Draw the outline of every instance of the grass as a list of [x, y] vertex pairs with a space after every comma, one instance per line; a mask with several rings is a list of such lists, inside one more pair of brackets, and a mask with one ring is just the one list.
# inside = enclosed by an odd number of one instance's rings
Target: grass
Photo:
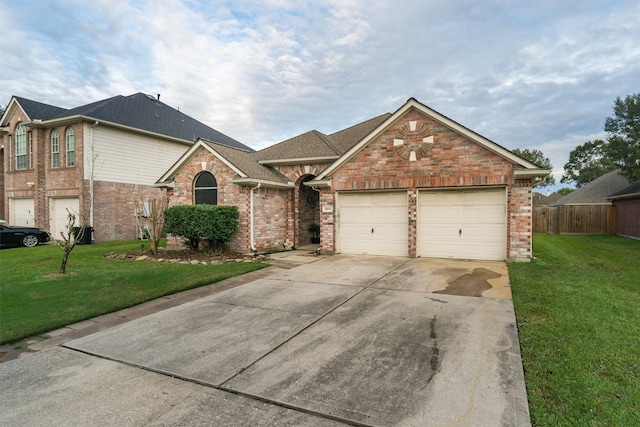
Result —
[[535, 234], [533, 242], [536, 259], [529, 264], [512, 263], [509, 269], [517, 320], [532, 422], [534, 426], [640, 426], [640, 241], [609, 235], [567, 236]]
[[208, 284], [259, 269], [267, 265], [258, 263], [229, 263], [217, 265], [187, 265], [111, 259], [102, 257], [104, 253], [140, 250], [140, 241], [116, 241], [76, 247], [71, 254], [67, 268], [68, 274], [63, 276], [55, 275], [59, 270], [63, 252], [53, 244], [32, 248], [18, 248], [0, 251], [0, 263], [2, 270], [0, 281], [0, 344], [39, 334], [83, 320], [138, 304], [162, 296]]

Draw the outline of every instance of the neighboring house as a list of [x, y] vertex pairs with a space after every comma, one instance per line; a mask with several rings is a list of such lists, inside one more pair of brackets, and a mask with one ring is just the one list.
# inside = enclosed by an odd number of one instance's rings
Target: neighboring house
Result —
[[616, 234], [631, 237], [640, 238], [640, 181], [639, 181], [613, 194], [609, 197], [616, 209]]
[[251, 151], [248, 147], [229, 137], [166, 105], [153, 96], [138, 93], [128, 96], [117, 96], [72, 109], [66, 109], [14, 96], [10, 101], [0, 121], [1, 158], [0, 173], [0, 215], [14, 225], [36, 226], [49, 230], [57, 238], [67, 225], [67, 208], [78, 215], [77, 225], [94, 226], [93, 237], [97, 240], [135, 237], [137, 232], [135, 201], [164, 193], [152, 186], [162, 172], [171, 166], [197, 138], [204, 137], [225, 145]]
[[240, 206], [240, 227], [230, 244], [237, 251], [262, 250], [292, 245], [303, 245], [309, 242], [308, 224], [318, 222], [321, 226], [321, 252], [331, 254], [336, 253], [495, 260], [529, 260], [532, 255], [532, 187], [549, 173], [413, 99], [409, 100], [393, 114], [385, 114], [327, 136], [314, 130], [256, 152], [226, 146], [201, 138], [159, 179], [157, 185], [168, 189], [172, 205], [204, 202]]
[[538, 192], [533, 192], [533, 207], [540, 206], [546, 206], [551, 204], [563, 197], [560, 193], [554, 192], [548, 195], [543, 194]]
[[609, 198], [610, 195], [628, 186], [629, 184], [628, 180], [620, 174], [620, 170], [615, 170], [599, 177], [582, 187], [577, 189], [565, 196], [548, 205], [552, 207], [574, 205], [572, 206], [587, 205], [595, 206], [600, 205], [611, 205]]
[[534, 212], [534, 230], [554, 234], [613, 234], [615, 230], [615, 209], [610, 200], [609, 196], [629, 185], [628, 181], [616, 170], [601, 176], [582, 187], [575, 190], [567, 195], [548, 205], [548, 209], [536, 208]]

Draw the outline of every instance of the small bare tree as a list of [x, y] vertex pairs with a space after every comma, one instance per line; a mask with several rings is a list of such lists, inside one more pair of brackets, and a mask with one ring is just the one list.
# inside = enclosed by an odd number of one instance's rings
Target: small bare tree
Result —
[[164, 212], [167, 208], [168, 204], [168, 197], [164, 196], [162, 197], [146, 199], [146, 202], [142, 200], [136, 200], [136, 208], [138, 213], [143, 213], [143, 215], [146, 219], [146, 230], [148, 231], [151, 250], [153, 254], [157, 253], [160, 240], [164, 224]]
[[74, 214], [67, 208], [68, 215], [67, 216], [67, 224], [64, 231], [59, 232], [63, 240], [56, 239], [52, 239], [60, 249], [64, 250], [64, 253], [59, 273], [62, 274], [66, 274], [66, 269], [68, 258], [78, 242], [82, 240], [85, 231], [85, 227], [75, 227], [76, 215]]

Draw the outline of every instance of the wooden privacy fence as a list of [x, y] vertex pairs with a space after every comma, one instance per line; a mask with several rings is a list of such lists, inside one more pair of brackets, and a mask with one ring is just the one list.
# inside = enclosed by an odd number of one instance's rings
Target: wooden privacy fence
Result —
[[615, 207], [612, 205], [565, 205], [556, 207], [540, 206], [534, 207], [533, 214], [533, 231], [551, 234], [615, 234]]

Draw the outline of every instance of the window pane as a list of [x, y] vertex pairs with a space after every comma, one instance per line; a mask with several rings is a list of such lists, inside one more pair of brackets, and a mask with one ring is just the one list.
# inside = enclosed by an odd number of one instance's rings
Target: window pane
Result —
[[51, 165], [54, 169], [55, 168], [59, 167], [59, 133], [56, 129], [52, 132], [51, 139], [51, 148], [52, 158], [51, 156], [52, 161]]
[[194, 189], [194, 200], [195, 204], [204, 204], [217, 205], [217, 182], [214, 176], [208, 172], [204, 172], [196, 178]]
[[217, 205], [217, 190], [213, 189], [196, 189], [195, 194], [195, 204], [204, 204]]
[[66, 132], [66, 166], [75, 166], [75, 141], [74, 132], [72, 128], [68, 128]]
[[27, 163], [27, 152], [26, 131], [24, 125], [19, 125], [16, 131], [16, 136], [15, 134], [16, 142], [16, 169], [26, 169]]

